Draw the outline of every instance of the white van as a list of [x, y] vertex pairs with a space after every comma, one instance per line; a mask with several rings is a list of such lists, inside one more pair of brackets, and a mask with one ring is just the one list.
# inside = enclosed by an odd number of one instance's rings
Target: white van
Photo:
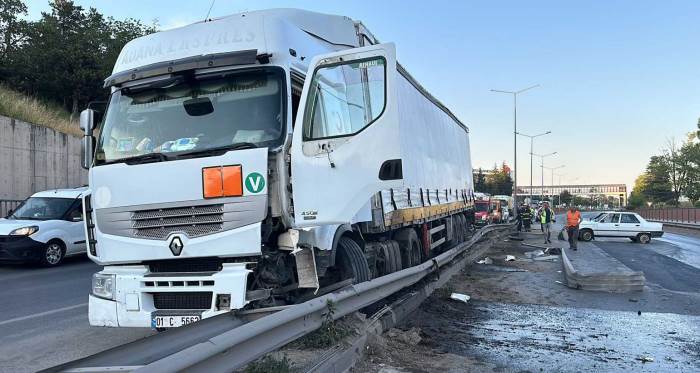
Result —
[[86, 253], [85, 231], [83, 224], [82, 193], [88, 188], [82, 187], [74, 189], [59, 189], [40, 192], [33, 195], [20, 204], [15, 211], [10, 211], [7, 217], [0, 219], [0, 262], [38, 262], [46, 266], [56, 266], [60, 264], [64, 257], [74, 255]]

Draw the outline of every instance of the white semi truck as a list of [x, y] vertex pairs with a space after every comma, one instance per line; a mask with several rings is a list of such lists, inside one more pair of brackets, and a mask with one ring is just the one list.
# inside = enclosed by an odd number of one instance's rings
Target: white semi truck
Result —
[[364, 25], [349, 18], [288, 9], [244, 12], [134, 39], [124, 47], [105, 85], [112, 93], [101, 121], [91, 108], [81, 112], [81, 127], [85, 132], [83, 166], [89, 168], [89, 190], [84, 198], [89, 258], [105, 267], [94, 275], [89, 300], [89, 320], [92, 326], [172, 328], [233, 310], [290, 304], [352, 282], [362, 282], [418, 264], [464, 238], [473, 218], [473, 187], [468, 128], [396, 63], [394, 44], [380, 44]]

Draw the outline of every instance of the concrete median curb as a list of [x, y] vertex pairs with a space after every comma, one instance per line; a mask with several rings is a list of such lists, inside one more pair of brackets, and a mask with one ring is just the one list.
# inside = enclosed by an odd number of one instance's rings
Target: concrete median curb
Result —
[[[645, 282], [644, 272], [638, 271], [633, 271], [625, 266], [620, 262], [604, 253], [599, 248], [595, 254], [604, 256], [604, 260], [612, 262], [607, 268], [602, 270], [589, 271], [581, 268], [577, 269], [570, 258], [571, 254], [568, 248], [562, 249], [562, 262], [567, 282], [567, 286], [571, 288], [593, 291], [598, 291], [620, 293], [635, 291], [643, 291]], [[591, 245], [584, 249], [593, 251], [595, 246]]]

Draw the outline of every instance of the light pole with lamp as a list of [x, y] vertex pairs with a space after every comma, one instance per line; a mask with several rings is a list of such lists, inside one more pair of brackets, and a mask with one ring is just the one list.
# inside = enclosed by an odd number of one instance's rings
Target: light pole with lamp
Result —
[[550, 167], [542, 166], [545, 168], [551, 171], [551, 182], [552, 194], [552, 198], [554, 198], [554, 171], [565, 167], [565, 165], [560, 165], [562, 166], [554, 167]]
[[519, 132], [516, 132], [517, 135], [519, 135], [530, 138], [530, 153], [531, 157], [530, 168], [530, 200], [534, 194], [533, 177], [533, 165], [534, 139], [537, 137], [543, 136], [551, 133], [551, 130], [546, 132], [534, 135], [530, 135]]
[[[513, 182], [513, 199], [515, 204], [517, 205], [517, 95], [534, 88], [539, 87], [539, 84], [520, 90], [516, 91], [511, 91], [497, 90], [491, 89], [491, 92], [500, 93], [510, 94], [513, 96], [514, 130], [514, 156], [513, 171], [514, 175]], [[517, 217], [517, 209], [515, 209], [515, 214]]]
[[556, 152], [551, 152], [553, 153], [541, 154], [531, 153], [532, 155], [540, 157], [541, 165], [541, 197], [543, 197], [544, 191], [544, 158], [555, 155], [558, 153]]

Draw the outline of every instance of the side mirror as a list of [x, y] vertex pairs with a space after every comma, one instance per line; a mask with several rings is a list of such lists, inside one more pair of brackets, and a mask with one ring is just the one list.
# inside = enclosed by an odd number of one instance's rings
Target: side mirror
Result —
[[91, 109], [86, 109], [81, 112], [80, 117], [80, 127], [85, 133], [81, 143], [82, 167], [88, 170], [91, 165], [94, 151], [95, 140], [93, 136], [93, 131], [95, 127], [95, 112]]
[[86, 136], [92, 136], [92, 133], [95, 127], [95, 111], [91, 109], [86, 109], [81, 112], [80, 117], [80, 127], [84, 132]]

